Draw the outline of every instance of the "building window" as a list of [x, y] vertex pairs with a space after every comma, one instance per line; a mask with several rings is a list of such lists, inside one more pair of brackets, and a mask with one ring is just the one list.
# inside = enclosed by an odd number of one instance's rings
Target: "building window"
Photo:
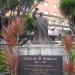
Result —
[[57, 4], [53, 5], [54, 8], [56, 9], [57, 8]]
[[48, 2], [44, 2], [44, 6], [48, 7], [46, 6], [48, 6]]
[[44, 14], [48, 15], [48, 11], [44, 11]]
[[50, 26], [52, 23], [50, 19], [49, 22]]
[[57, 13], [55, 12], [52, 14], [55, 16], [57, 16]]

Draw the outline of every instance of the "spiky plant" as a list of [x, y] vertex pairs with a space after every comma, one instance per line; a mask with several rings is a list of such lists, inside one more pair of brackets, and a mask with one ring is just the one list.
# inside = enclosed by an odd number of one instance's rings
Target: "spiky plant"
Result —
[[[15, 20], [14, 20], [9, 24], [7, 28], [3, 27], [2, 34], [7, 45], [5, 47], [6, 63], [6, 65], [9, 70], [10, 70], [12, 75], [16, 75], [17, 74], [13, 72], [16, 72], [16, 70], [18, 62], [18, 56], [14, 53], [13, 48], [14, 47], [17, 45], [18, 45], [18, 41], [19, 37], [22, 33], [24, 28], [23, 25], [23, 21], [22, 17], [16, 17]], [[16, 52], [17, 52], [17, 51], [16, 50]]]
[[71, 74], [73, 68], [71, 56], [71, 52], [73, 47], [72, 40], [73, 42], [72, 37], [72, 35], [70, 31], [64, 38], [63, 40], [65, 48], [65, 50], [67, 54], [67, 57], [66, 64], [67, 62], [66, 66], [63, 66], [67, 68], [67, 73], [69, 70], [69, 75]]
[[66, 35], [68, 36], [64, 37], [64, 41], [65, 49], [68, 53], [70, 53], [72, 49], [72, 36], [70, 35]]
[[7, 26], [9, 27], [3, 27], [2, 34], [4, 38], [4, 39], [8, 45], [17, 45], [17, 42], [20, 35], [22, 34], [24, 26], [23, 28], [23, 19], [20, 17], [18, 17]]

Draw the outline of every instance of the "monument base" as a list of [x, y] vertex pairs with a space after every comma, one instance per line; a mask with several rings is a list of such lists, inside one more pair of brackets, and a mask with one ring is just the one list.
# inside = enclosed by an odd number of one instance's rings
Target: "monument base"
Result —
[[38, 75], [42, 75], [40, 74], [45, 75], [50, 75], [48, 74], [53, 75], [63, 75], [63, 64], [64, 62], [67, 58], [66, 53], [63, 46], [59, 46], [56, 44], [26, 44], [23, 46], [19, 46], [18, 48], [20, 59], [22, 59], [22, 60], [19, 65], [19, 75], [26, 75], [24, 74], [31, 75], [36, 75], [34, 74]]
[[18, 49], [19, 53], [18, 51], [19, 55], [45, 55], [50, 56], [51, 55], [55, 56], [58, 55], [63, 56], [63, 59], [66, 60], [67, 59], [67, 55], [64, 49], [64, 46], [60, 46], [56, 44], [26, 44], [22, 46], [19, 46]]

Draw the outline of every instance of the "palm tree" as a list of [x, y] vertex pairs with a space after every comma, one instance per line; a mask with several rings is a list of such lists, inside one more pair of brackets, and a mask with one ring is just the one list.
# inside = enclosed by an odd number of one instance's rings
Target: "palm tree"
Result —
[[[35, 0], [0, 0], [0, 15], [2, 24], [4, 25], [5, 20], [1, 19], [4, 17], [5, 17], [5, 13], [9, 11], [10, 9], [12, 14], [12, 11], [16, 9], [17, 6], [17, 15], [19, 15], [21, 10], [21, 7], [24, 6], [25, 8], [29, 8], [28, 13], [27, 11], [28, 15], [32, 10], [33, 9], [35, 8], [35, 5], [32, 9], [31, 7], [34, 3]], [[40, 3], [42, 0], [37, 0], [37, 4], [36, 5]], [[24, 10], [26, 11], [26, 9]], [[27, 12], [25, 12], [25, 13], [26, 13]], [[11, 16], [11, 15], [10, 14], [10, 16]], [[14, 16], [14, 15], [13, 14], [13, 16]]]
[[18, 0], [0, 0], [0, 9], [1, 15], [3, 15], [8, 11], [11, 9], [13, 9], [17, 6], [18, 2]]
[[[34, 3], [35, 0], [0, 0], [0, 14], [4, 14], [9, 10], [13, 9], [19, 5], [25, 6], [26, 7], [31, 8], [31, 7]], [[37, 0], [37, 2], [43, 1], [41, 0]]]
[[60, 10], [61, 12], [65, 17], [66, 18], [69, 20], [69, 25], [74, 34], [75, 34], [75, 0], [61, 0], [60, 3]]

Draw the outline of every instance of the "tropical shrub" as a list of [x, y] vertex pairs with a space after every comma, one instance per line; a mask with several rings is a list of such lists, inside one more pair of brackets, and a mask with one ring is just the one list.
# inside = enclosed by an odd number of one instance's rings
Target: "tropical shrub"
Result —
[[75, 49], [73, 49], [72, 56], [72, 60], [75, 65]]
[[18, 54], [15, 54], [19, 51], [15, 50], [16, 52], [13, 51], [13, 47], [16, 47], [14, 46], [19, 45], [18, 41], [20, 36], [23, 32], [23, 27], [24, 29], [23, 24], [23, 18], [21, 17], [17, 17], [13, 20], [12, 21], [10, 24], [9, 23], [7, 27], [3, 27], [2, 32], [2, 34], [3, 38], [7, 45], [4, 46], [5, 54], [5, 61], [6, 67], [11, 73], [11, 75], [16, 75], [16, 70], [18, 63]]
[[0, 73], [5, 72], [6, 72], [6, 68], [5, 61], [5, 56], [4, 51], [0, 49]]

